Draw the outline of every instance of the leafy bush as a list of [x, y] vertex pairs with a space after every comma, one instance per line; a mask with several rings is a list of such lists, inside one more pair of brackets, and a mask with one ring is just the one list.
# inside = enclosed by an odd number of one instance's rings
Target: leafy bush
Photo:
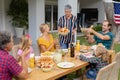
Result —
[[12, 19], [11, 18], [12, 26], [15, 27], [23, 27], [28, 28], [28, 2], [25, 0], [12, 0], [9, 6], [9, 10], [7, 11], [7, 15], [11, 17]]
[[94, 30], [98, 32], [98, 31], [102, 31], [102, 25], [98, 25], [92, 28], [94, 29]]

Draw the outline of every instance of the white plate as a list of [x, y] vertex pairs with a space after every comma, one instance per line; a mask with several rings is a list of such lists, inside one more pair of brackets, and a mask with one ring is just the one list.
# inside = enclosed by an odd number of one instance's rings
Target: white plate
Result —
[[91, 54], [89, 53], [88, 53], [81, 54], [87, 58], [95, 57]]
[[58, 67], [63, 68], [71, 68], [75, 66], [75, 64], [71, 62], [61, 62], [57, 64]]
[[89, 51], [87, 50], [80, 50], [80, 52], [81, 52], [85, 53]]
[[62, 51], [66, 53], [67, 51], [68, 53], [68, 49], [62, 49]]
[[97, 46], [98, 45], [94, 45], [90, 47], [92, 48], [90, 49], [96, 50]]

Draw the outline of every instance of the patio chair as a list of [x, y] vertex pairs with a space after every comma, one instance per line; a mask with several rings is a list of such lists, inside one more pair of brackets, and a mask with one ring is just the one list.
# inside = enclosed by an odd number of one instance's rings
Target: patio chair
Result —
[[109, 63], [112, 63], [115, 57], [115, 50], [108, 50], [109, 56]]
[[[111, 80], [109, 79], [112, 73], [113, 69], [115, 66], [116, 62], [112, 62], [112, 63], [100, 69], [97, 75], [96, 80]], [[93, 80], [91, 79], [86, 78], [85, 74], [83, 77], [83, 80]], [[114, 80], [114, 79], [113, 78], [113, 80]]]
[[116, 65], [113, 70], [109, 80], [118, 80], [118, 76], [120, 67], [120, 52], [118, 52], [115, 57], [114, 61], [116, 62]]
[[[111, 80], [108, 78], [110, 78], [112, 71], [114, 68], [116, 64], [116, 62], [112, 62], [112, 63], [100, 69], [97, 75], [96, 80]], [[112, 80], [114, 80], [113, 78]]]

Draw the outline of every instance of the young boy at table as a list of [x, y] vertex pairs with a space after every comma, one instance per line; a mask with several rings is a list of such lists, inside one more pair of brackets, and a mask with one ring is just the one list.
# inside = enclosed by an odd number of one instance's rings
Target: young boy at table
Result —
[[84, 56], [84, 53], [82, 56], [82, 54], [79, 56], [81, 60], [85, 61], [90, 63], [90, 65], [88, 69], [85, 74], [85, 77], [89, 79], [95, 80], [97, 75], [98, 71], [105, 66], [108, 65], [109, 61], [109, 55], [107, 49], [102, 46], [98, 46], [95, 51], [95, 53], [93, 57], [86, 58], [88, 57]]

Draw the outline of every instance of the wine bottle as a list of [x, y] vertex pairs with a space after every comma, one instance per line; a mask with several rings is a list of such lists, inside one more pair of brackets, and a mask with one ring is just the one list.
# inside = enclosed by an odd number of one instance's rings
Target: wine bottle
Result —
[[74, 43], [71, 43], [70, 50], [71, 50], [70, 53], [70, 57], [74, 57], [75, 52], [75, 48], [73, 44]]

